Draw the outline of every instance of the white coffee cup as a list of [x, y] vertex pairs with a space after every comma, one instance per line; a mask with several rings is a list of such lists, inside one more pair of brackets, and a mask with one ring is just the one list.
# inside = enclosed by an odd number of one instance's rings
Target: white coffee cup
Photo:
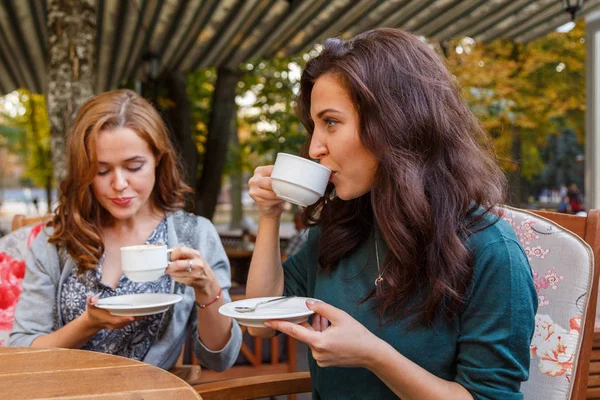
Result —
[[171, 250], [167, 249], [167, 245], [152, 244], [150, 245], [142, 245], [121, 247], [121, 267], [123, 272], [131, 281], [138, 282], [145, 282], [159, 279], [164, 273], [168, 265], [168, 254]]
[[331, 170], [324, 166], [307, 159], [286, 153], [278, 153], [271, 175], [273, 190], [279, 198], [304, 207], [311, 205], [318, 201], [323, 195], [326, 189], [331, 174]]

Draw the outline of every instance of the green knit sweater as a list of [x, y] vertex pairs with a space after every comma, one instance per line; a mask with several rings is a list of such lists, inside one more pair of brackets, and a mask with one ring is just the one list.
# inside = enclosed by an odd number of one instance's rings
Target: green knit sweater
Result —
[[[534, 330], [537, 296], [528, 260], [512, 228], [503, 220], [493, 223], [495, 217], [487, 216], [486, 221], [494, 224], [468, 238], [467, 245], [474, 250], [474, 274], [464, 310], [451, 321], [439, 319], [434, 327], [410, 328], [408, 319], [397, 320], [390, 324], [381, 324], [374, 309], [374, 301], [360, 302], [373, 289], [377, 271], [373, 234], [350, 255], [341, 260], [332, 273], [325, 272], [318, 267], [319, 229], [311, 229], [308, 240], [304, 247], [284, 263], [285, 279], [285, 294], [317, 298], [345, 311], [379, 337], [393, 346], [398, 352], [438, 377], [461, 384], [477, 399], [522, 399], [520, 384], [527, 379], [530, 361], [529, 347]], [[313, 399], [396, 399], [394, 393], [372, 372], [364, 368], [318, 367], [309, 351], [309, 364], [313, 385]], [[387, 246], [379, 241], [380, 261], [387, 251]]]

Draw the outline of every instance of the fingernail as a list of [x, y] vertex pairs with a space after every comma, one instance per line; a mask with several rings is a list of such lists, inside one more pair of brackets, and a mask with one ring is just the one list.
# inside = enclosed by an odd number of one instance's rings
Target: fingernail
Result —
[[312, 300], [308, 300], [306, 301], [307, 305], [313, 305], [317, 302], [313, 300]]
[[267, 327], [271, 328], [270, 327], [272, 326], [270, 322], [264, 322], [264, 326]]

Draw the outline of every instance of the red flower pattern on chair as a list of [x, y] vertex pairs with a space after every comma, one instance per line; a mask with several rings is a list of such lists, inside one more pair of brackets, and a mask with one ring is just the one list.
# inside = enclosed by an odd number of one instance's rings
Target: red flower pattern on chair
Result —
[[533, 339], [531, 345], [531, 353], [532, 359], [535, 355], [539, 358], [538, 369], [543, 373], [552, 376], [558, 376], [565, 375], [570, 380], [573, 364], [575, 360], [575, 351], [581, 329], [581, 317], [575, 317], [571, 318], [569, 331], [559, 325], [554, 323], [549, 315], [538, 314], [536, 317], [536, 327]]
[[21, 284], [25, 274], [26, 268], [23, 258], [26, 250], [41, 231], [46, 224], [42, 223], [34, 226], [24, 227], [3, 237], [0, 243], [0, 346], [6, 346], [8, 344], [6, 339], [13, 326], [14, 314], [22, 288]]
[[[544, 314], [539, 314], [540, 308], [551, 304], [549, 300], [541, 291], [550, 289], [559, 290], [559, 283], [566, 277], [557, 273], [555, 266], [548, 268], [545, 257], [551, 253], [551, 249], [545, 248], [535, 242], [540, 239], [540, 233], [535, 228], [536, 220], [527, 216], [518, 224], [511, 212], [503, 213], [502, 217], [511, 225], [518, 237], [532, 266], [532, 272], [538, 298], [538, 311], [534, 335], [530, 347], [530, 352], [533, 368], [535, 356], [539, 359], [537, 367], [540, 372], [551, 377], [565, 376], [570, 381], [578, 342], [581, 329], [581, 316], [570, 317], [568, 330], [553, 321], [550, 315]], [[535, 270], [534, 265], [539, 269], [547, 268], [546, 273], [541, 275]]]
[[21, 260], [15, 260], [3, 251], [0, 256], [0, 330], [8, 330], [12, 329], [14, 313], [18, 300], [20, 294], [22, 290], [21, 283], [25, 273], [25, 262]]

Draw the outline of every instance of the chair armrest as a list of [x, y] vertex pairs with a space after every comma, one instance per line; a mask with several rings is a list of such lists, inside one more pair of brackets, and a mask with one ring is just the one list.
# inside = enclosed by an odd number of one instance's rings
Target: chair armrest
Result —
[[249, 377], [207, 383], [193, 386], [203, 400], [234, 400], [251, 399], [281, 395], [311, 392], [312, 386], [309, 372], [296, 372], [292, 373], [287, 373]]
[[197, 365], [176, 365], [167, 371], [178, 377], [186, 382], [190, 385], [198, 384], [200, 382], [201, 374], [202, 374], [201, 367]]

